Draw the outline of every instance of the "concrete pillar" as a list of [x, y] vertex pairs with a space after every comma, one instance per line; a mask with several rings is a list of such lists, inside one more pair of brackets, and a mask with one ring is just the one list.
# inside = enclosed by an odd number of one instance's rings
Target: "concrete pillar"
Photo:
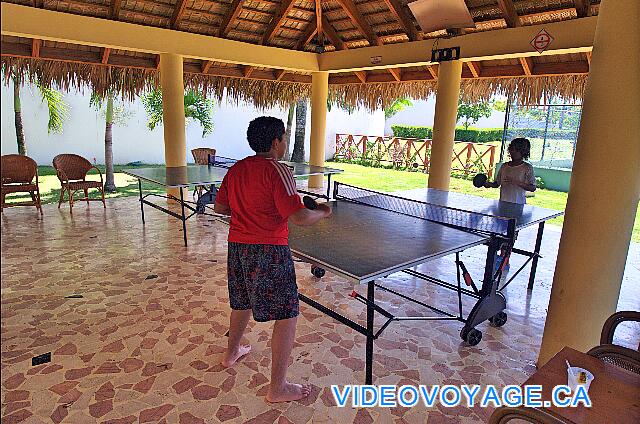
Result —
[[[174, 54], [160, 54], [160, 79], [162, 91], [163, 107], [163, 117], [165, 161], [167, 167], [178, 167], [186, 165], [186, 134], [184, 108], [184, 95], [183, 62], [182, 56]], [[169, 189], [168, 194], [178, 197], [179, 193], [178, 189]]]
[[598, 344], [601, 328], [605, 321], [616, 309], [636, 212], [640, 195], [640, 81], [638, 74], [640, 63], [640, 32], [637, 27], [640, 17], [640, 3], [636, 0], [603, 0], [600, 5], [588, 83], [583, 101], [583, 110], [558, 257], [538, 364], [542, 365], [566, 345], [583, 352]]
[[[328, 82], [329, 72], [313, 72], [312, 77], [311, 118], [310, 153], [310, 165], [324, 166], [325, 157], [327, 104], [328, 92]], [[308, 181], [308, 188], [321, 188], [323, 185], [323, 176], [311, 176]]]
[[436, 101], [433, 130], [428, 187], [448, 191], [450, 183], [453, 148], [459, 95], [462, 69], [462, 61], [450, 61], [439, 63]]

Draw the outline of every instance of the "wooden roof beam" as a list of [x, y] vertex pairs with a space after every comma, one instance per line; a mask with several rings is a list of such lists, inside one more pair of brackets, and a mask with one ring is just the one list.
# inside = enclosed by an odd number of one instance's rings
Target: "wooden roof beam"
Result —
[[591, 0], [575, 0], [575, 7], [577, 15], [579, 18], [584, 17], [591, 16]]
[[357, 9], [354, 3], [350, 0], [336, 0], [342, 7], [347, 15], [349, 16], [353, 23], [358, 29], [367, 39], [370, 45], [374, 46], [375, 45], [381, 46], [383, 43], [381, 39], [375, 33]]
[[274, 70], [274, 77], [276, 81], [281, 81], [282, 77], [284, 76], [286, 72], [285, 70], [277, 69], [278, 70]]
[[366, 83], [367, 81], [367, 72], [365, 71], [355, 71], [354, 73], [355, 75], [361, 83]]
[[498, 5], [507, 24], [507, 27], [518, 27], [521, 25], [520, 20], [515, 8], [512, 0], [498, 0]]
[[296, 46], [296, 50], [300, 50], [304, 48], [313, 38], [317, 30], [317, 26], [314, 18], [307, 26], [297, 45]]
[[532, 58], [530, 57], [518, 57], [519, 60], [525, 74], [525, 75], [529, 76], [533, 75], [534, 69], [534, 63]]
[[412, 20], [403, 7], [401, 3], [397, 0], [384, 0], [387, 6], [407, 35], [410, 41], [415, 41], [419, 39], [419, 35], [414, 25]]
[[109, 48], [104, 48], [101, 61], [102, 64], [108, 64], [109, 59], [111, 51], [111, 49]]
[[243, 66], [242, 69], [243, 76], [246, 78], [249, 78], [255, 69], [253, 66]]
[[186, 7], [186, 0], [178, 0], [175, 7], [170, 23], [170, 29], [177, 29], [179, 23], [185, 11]]
[[283, 0], [282, 4], [274, 16], [266, 30], [263, 36], [261, 44], [265, 45], [269, 43], [286, 18], [286, 15], [290, 12], [294, 2], [293, 0]]
[[343, 50], [348, 48], [334, 29], [327, 19], [323, 15], [322, 19], [323, 21], [323, 25], [322, 27], [325, 34], [329, 39], [333, 45], [337, 50]]
[[31, 47], [32, 52], [32, 56], [35, 58], [39, 58], [40, 56], [40, 48], [42, 44], [42, 40], [38, 39], [33, 39], [32, 42], [32, 49]]
[[240, 13], [242, 9], [242, 4], [243, 0], [233, 0], [228, 11], [223, 20], [219, 29], [218, 35], [223, 38], [227, 36], [230, 30], [230, 25]]
[[434, 66], [426, 65], [425, 67], [433, 79], [437, 79], [438, 77], [437, 71], [435, 67]]
[[321, 46], [322, 50], [321, 52], [324, 52], [324, 36], [323, 25], [324, 23], [322, 11], [321, 0], [315, 0], [316, 25], [317, 29], [316, 33], [318, 34], [318, 44]]
[[477, 78], [481, 76], [482, 72], [482, 67], [480, 62], [467, 61], [466, 64], [470, 70], [474, 78]]
[[110, 6], [109, 11], [109, 15], [110, 19], [118, 20], [119, 12], [120, 12], [121, 4], [122, 0], [112, 0]]
[[590, 51], [585, 53], [587, 62], [590, 68], [591, 64], [592, 52]]
[[206, 60], [202, 62], [201, 67], [201, 72], [205, 74], [206, 74], [210, 71], [209, 70], [213, 64], [213, 61]]
[[402, 80], [402, 74], [401, 69], [397, 68], [388, 68], [389, 73], [393, 76], [396, 81], [399, 82]]

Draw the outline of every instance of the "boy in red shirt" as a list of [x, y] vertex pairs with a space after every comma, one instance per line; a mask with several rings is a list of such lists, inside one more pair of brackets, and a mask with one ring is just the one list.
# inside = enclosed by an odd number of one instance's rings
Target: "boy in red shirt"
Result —
[[271, 381], [266, 397], [269, 402], [283, 402], [296, 400], [306, 397], [310, 392], [310, 385], [291, 384], [285, 380], [291, 351], [294, 343], [299, 304], [294, 265], [288, 245], [288, 220], [297, 225], [311, 225], [321, 219], [331, 215], [331, 208], [325, 204], [319, 204], [317, 209], [311, 210], [305, 208], [298, 194], [291, 170], [285, 165], [277, 161], [284, 156], [287, 146], [283, 139], [285, 131], [284, 123], [279, 119], [271, 117], [259, 117], [250, 123], [247, 132], [247, 138], [250, 146], [257, 154], [239, 161], [229, 169], [218, 191], [214, 208], [215, 212], [231, 216], [228, 240], [228, 285], [231, 310], [228, 347], [222, 360], [222, 366], [230, 367], [241, 357], [249, 353], [251, 346], [239, 344], [251, 315], [259, 322], [275, 320], [271, 342], [272, 352]]

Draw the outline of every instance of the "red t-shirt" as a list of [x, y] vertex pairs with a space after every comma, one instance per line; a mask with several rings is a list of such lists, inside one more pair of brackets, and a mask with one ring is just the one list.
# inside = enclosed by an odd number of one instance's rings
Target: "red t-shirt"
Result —
[[216, 202], [231, 208], [230, 227], [228, 241], [247, 244], [257, 244], [288, 245], [288, 217], [304, 206], [297, 192], [296, 185], [291, 170], [285, 165], [274, 159], [256, 155], [240, 160], [229, 169], [217, 193]]

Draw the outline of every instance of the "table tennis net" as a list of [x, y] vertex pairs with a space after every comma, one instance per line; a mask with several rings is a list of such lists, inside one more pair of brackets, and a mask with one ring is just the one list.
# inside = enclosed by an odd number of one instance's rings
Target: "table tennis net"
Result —
[[[509, 236], [510, 219], [501, 217], [434, 204], [370, 190], [335, 182], [334, 197], [338, 200], [345, 200], [375, 207], [431, 221], [469, 231]], [[515, 222], [510, 224], [514, 226]]]

